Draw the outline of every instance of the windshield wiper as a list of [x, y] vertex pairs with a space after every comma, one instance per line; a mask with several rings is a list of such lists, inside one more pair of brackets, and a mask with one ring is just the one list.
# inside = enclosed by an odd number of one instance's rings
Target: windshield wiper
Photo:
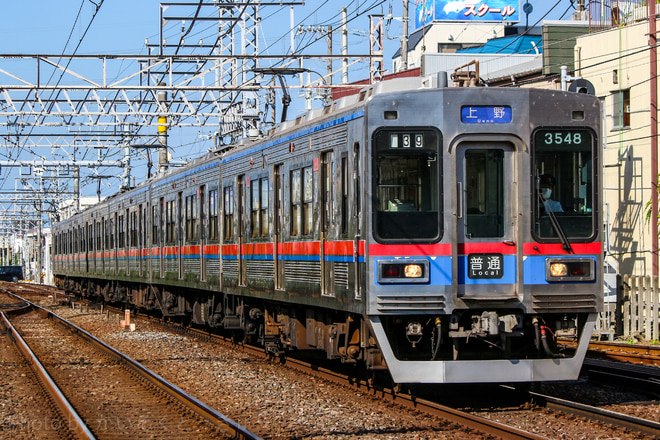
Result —
[[566, 236], [555, 214], [546, 203], [546, 202], [539, 193], [538, 195], [539, 201], [543, 204], [544, 208], [550, 219], [552, 225], [555, 231], [559, 237], [562, 243], [562, 248], [569, 253], [574, 253], [570, 242]]

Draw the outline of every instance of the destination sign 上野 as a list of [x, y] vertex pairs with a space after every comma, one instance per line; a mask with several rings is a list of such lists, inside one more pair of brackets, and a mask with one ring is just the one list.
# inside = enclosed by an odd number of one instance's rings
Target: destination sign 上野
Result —
[[512, 119], [512, 111], [511, 107], [505, 106], [465, 106], [461, 108], [461, 122], [467, 123], [493, 124], [498, 123], [510, 123]]

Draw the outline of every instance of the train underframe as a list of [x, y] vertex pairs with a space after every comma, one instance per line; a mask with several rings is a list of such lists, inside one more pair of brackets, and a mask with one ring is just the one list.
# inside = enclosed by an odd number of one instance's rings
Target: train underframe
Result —
[[[236, 338], [261, 345], [271, 355], [284, 356], [291, 350], [314, 350], [325, 354], [326, 359], [337, 359], [344, 363], [364, 364], [369, 370], [387, 370], [387, 364], [373, 328], [374, 318], [347, 312], [268, 301], [262, 299], [184, 288], [85, 278], [57, 278], [57, 286], [74, 295], [108, 303], [121, 304], [132, 308], [160, 313], [165, 317], [191, 324], [231, 332]], [[538, 315], [525, 314], [519, 310], [470, 310], [456, 310], [450, 315], [412, 315], [380, 316], [375, 319], [387, 338], [388, 350], [399, 361], [457, 361], [562, 359], [573, 355], [564, 351], [557, 343], [559, 337], [578, 340], [588, 319], [589, 313], [561, 313]]]

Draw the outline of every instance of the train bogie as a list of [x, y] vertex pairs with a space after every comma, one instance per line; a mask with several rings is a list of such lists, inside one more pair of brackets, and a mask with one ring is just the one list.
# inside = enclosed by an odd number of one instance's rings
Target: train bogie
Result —
[[[279, 356], [291, 350], [320, 350], [329, 358], [389, 371], [396, 382], [509, 382], [571, 379], [577, 376], [602, 299], [600, 105], [597, 98], [573, 93], [531, 89], [435, 88], [431, 79], [386, 81], [273, 129], [265, 137], [210, 155], [110, 199], [56, 226], [54, 258], [58, 283], [75, 292], [125, 302], [208, 327], [237, 331]], [[557, 345], [558, 335], [578, 340], [576, 354], [564, 355]]]

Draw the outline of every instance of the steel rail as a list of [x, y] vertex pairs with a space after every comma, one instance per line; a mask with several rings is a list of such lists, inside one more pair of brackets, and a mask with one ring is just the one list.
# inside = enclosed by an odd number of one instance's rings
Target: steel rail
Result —
[[548, 408], [602, 422], [616, 426], [625, 428], [645, 434], [660, 437], [660, 423], [653, 421], [595, 407], [533, 392], [529, 395]]
[[531, 440], [540, 440], [548, 438], [475, 415], [458, 410], [408, 394], [400, 393], [390, 389], [375, 387], [370, 385], [364, 381], [354, 379], [326, 369], [318, 367], [296, 359], [287, 358], [285, 363], [302, 372], [319, 375], [323, 378], [345, 386], [347, 382], [356, 390], [366, 390], [374, 395], [390, 402], [398, 404], [408, 408], [415, 409], [474, 430], [503, 439], [520, 440], [526, 439]]
[[[219, 427], [233, 438], [243, 440], [261, 440], [261, 438], [234, 421], [192, 396], [126, 355], [120, 352], [81, 328], [50, 311], [35, 304], [31, 303], [33, 307], [76, 333], [121, 363], [127, 368], [148, 381], [190, 410]], [[28, 301], [14, 294], [12, 296]]]
[[10, 332], [11, 337], [18, 349], [24, 357], [37, 377], [43, 388], [56, 406], [60, 413], [67, 421], [71, 431], [77, 438], [91, 440], [96, 439], [85, 423], [67, 399], [16, 329], [9, 321], [4, 313], [0, 311], [0, 317], [4, 326]]

